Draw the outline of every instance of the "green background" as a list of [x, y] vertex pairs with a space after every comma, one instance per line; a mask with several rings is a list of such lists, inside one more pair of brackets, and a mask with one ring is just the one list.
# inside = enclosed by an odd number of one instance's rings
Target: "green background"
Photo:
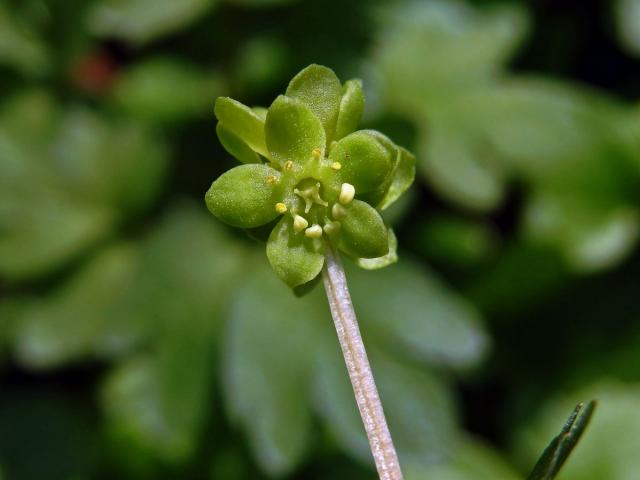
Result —
[[362, 126], [379, 129], [417, 155], [416, 185], [384, 217], [398, 233], [400, 263], [369, 273], [347, 263], [347, 275], [391, 429], [408, 480], [522, 479], [578, 401], [600, 400], [594, 420], [560, 478], [567, 480], [635, 480], [640, 469], [640, 249], [640, 1], [486, 1], [426, 0], [422, 2], [247, 0], [4, 0], [0, 2], [0, 479], [369, 479], [375, 474], [321, 287], [298, 300], [269, 269], [263, 246], [219, 222], [207, 212], [202, 197], [213, 180], [235, 164], [216, 139], [213, 106], [216, 96], [229, 95], [246, 104], [268, 106], [295, 73], [311, 62], [330, 66], [342, 80], [363, 78], [367, 102]]

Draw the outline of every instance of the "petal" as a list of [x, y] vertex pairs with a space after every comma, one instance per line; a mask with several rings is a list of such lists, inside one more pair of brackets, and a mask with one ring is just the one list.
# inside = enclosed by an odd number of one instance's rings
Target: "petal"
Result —
[[287, 96], [299, 100], [310, 108], [313, 113], [320, 119], [325, 130], [327, 145], [334, 137], [342, 93], [342, 87], [338, 78], [332, 70], [323, 66], [312, 64], [301, 71], [291, 80], [286, 92]]
[[390, 185], [384, 197], [377, 206], [380, 210], [384, 210], [392, 204], [410, 187], [414, 180], [415, 176], [415, 166], [416, 160], [414, 155], [410, 152], [402, 147], [397, 147], [398, 151], [394, 167], [392, 173]]
[[275, 205], [282, 193], [279, 180], [281, 173], [272, 168], [262, 164], [249, 164], [236, 167], [228, 171], [215, 180], [206, 194], [205, 199], [208, 209], [217, 217], [224, 222], [233, 226], [248, 228], [258, 227], [276, 218], [278, 214], [275, 209]]
[[361, 79], [353, 79], [346, 82], [343, 88], [343, 95], [340, 104], [337, 122], [335, 139], [340, 139], [355, 131], [361, 119], [364, 107], [364, 94]]
[[266, 250], [269, 261], [276, 274], [289, 286], [293, 288], [313, 280], [320, 272], [324, 263], [324, 256], [322, 252], [321, 241], [307, 238], [303, 233], [294, 234], [291, 216], [284, 216], [273, 230], [268, 240]]
[[218, 137], [225, 150], [242, 163], [248, 164], [255, 163], [261, 163], [259, 155], [252, 149], [239, 137], [226, 127], [222, 123], [218, 122], [216, 129]]
[[265, 124], [266, 143], [273, 159], [282, 164], [287, 161], [293, 161], [299, 163], [304, 163], [311, 157], [314, 149], [319, 149], [324, 156], [325, 142], [325, 132], [319, 119], [313, 114], [309, 108], [300, 101], [281, 95], [273, 102], [268, 111]]
[[347, 214], [345, 218], [340, 221], [342, 226], [340, 235], [339, 248], [346, 253], [356, 258], [375, 258], [387, 255], [389, 251], [389, 245], [387, 229], [379, 213], [367, 203], [357, 200], [353, 200], [350, 204], [346, 206]]
[[338, 173], [341, 181], [351, 183], [355, 188], [358, 194], [372, 191], [381, 185], [388, 176], [392, 165], [392, 158], [390, 153], [376, 138], [365, 131], [360, 131], [351, 134], [339, 141], [331, 150], [330, 159], [341, 164], [341, 168]]
[[392, 264], [397, 263], [398, 259], [397, 250], [397, 239], [392, 228], [388, 228], [388, 240], [389, 250], [387, 254], [383, 256], [375, 258], [360, 258], [356, 260], [356, 264], [362, 268], [368, 270], [374, 270], [386, 267]]
[[255, 151], [268, 158], [268, 151], [266, 146], [264, 128], [265, 123], [263, 119], [250, 108], [237, 101], [227, 97], [218, 97], [216, 100], [214, 111], [217, 118], [224, 126], [242, 140]]

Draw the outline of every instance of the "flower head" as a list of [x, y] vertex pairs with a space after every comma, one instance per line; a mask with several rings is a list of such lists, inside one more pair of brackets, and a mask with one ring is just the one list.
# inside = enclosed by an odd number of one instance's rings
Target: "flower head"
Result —
[[267, 256], [275, 272], [292, 288], [314, 280], [323, 267], [325, 242], [330, 242], [365, 268], [377, 268], [395, 261], [395, 238], [392, 231], [386, 227], [379, 213], [397, 199], [412, 183], [415, 171], [414, 156], [377, 131], [369, 130], [355, 131], [363, 111], [364, 99], [361, 80], [349, 80], [343, 86], [331, 69], [311, 64], [292, 79], [284, 95], [280, 95], [268, 109], [250, 108], [230, 98], [221, 97], [216, 100], [215, 112], [218, 119], [217, 132], [223, 147], [244, 164], [228, 171], [215, 180], [205, 197], [208, 208], [219, 219], [231, 225], [248, 229], [274, 224], [267, 242]]

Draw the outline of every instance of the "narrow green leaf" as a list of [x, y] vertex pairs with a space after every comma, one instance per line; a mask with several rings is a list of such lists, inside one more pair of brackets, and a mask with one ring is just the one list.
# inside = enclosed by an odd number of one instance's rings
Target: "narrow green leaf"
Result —
[[241, 139], [255, 151], [269, 159], [269, 152], [266, 145], [265, 138], [265, 120], [252, 109], [235, 100], [228, 97], [218, 97], [216, 100], [214, 111], [217, 118], [225, 127]]
[[270, 106], [266, 117], [265, 128], [266, 141], [271, 157], [283, 165], [287, 160], [302, 164], [312, 157], [313, 149], [318, 149], [324, 154], [326, 138], [321, 122], [306, 105], [298, 100], [281, 95]]
[[310, 108], [313, 113], [320, 119], [325, 131], [327, 145], [333, 140], [342, 96], [342, 87], [338, 78], [332, 70], [323, 66], [312, 64], [301, 71], [292, 79], [286, 91], [287, 96], [299, 100]]
[[584, 404], [578, 404], [563, 427], [559, 435], [554, 438], [545, 450], [526, 480], [553, 480], [580, 439], [590, 421], [597, 403], [592, 400], [584, 408]]

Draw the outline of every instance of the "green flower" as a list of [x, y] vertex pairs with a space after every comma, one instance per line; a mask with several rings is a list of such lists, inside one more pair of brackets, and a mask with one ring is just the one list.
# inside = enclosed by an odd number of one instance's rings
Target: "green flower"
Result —
[[386, 227], [379, 213], [395, 201], [412, 183], [415, 170], [415, 157], [377, 131], [365, 130], [355, 131], [363, 112], [364, 98], [361, 80], [349, 80], [343, 86], [332, 70], [318, 65], [310, 65], [293, 78], [284, 95], [279, 96], [268, 109], [248, 107], [230, 98], [221, 97], [216, 100], [215, 113], [218, 119], [217, 132], [222, 145], [243, 164], [228, 171], [213, 182], [205, 197], [208, 208], [219, 219], [233, 226], [249, 229], [266, 226], [271, 230], [267, 242], [267, 256], [275, 272], [291, 287], [297, 287], [314, 279], [322, 271], [325, 242], [330, 242], [365, 268], [379, 268], [395, 261], [395, 238], [392, 231]]

